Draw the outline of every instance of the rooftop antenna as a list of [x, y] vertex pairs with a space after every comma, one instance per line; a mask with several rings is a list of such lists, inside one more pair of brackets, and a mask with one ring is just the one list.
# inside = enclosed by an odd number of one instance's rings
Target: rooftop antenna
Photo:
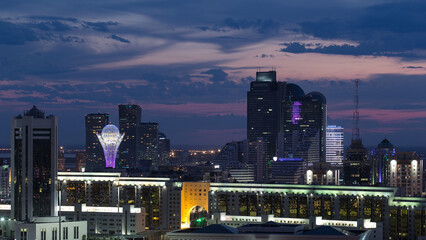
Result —
[[352, 137], [352, 141], [357, 140], [361, 140], [360, 136], [359, 123], [359, 102], [358, 87], [359, 81], [357, 78], [355, 81], [355, 92], [354, 101], [355, 109], [353, 115], [353, 122]]

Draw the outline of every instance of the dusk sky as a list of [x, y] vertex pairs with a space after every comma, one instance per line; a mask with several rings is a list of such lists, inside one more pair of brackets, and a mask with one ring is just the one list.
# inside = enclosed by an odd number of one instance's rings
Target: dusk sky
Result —
[[59, 118], [59, 143], [66, 145], [84, 145], [84, 116], [89, 113], [109, 112], [112, 124], [118, 124], [118, 104], [133, 103], [142, 106], [142, 121], [159, 122], [161, 131], [171, 138], [172, 145], [222, 145], [231, 140], [243, 140], [246, 136], [246, 94], [258, 68], [266, 71], [275, 66], [279, 80], [299, 84], [306, 92], [319, 91], [327, 97], [328, 125], [342, 125], [347, 131], [345, 143], [349, 144], [352, 123], [354, 79], [360, 79], [360, 119], [361, 136], [365, 145], [376, 145], [386, 136], [395, 146], [426, 146], [426, 1], [314, 0], [259, 1], [249, 0], [178, 1], [174, 0], [108, 0], [14, 1], [4, 0], [0, 8], [0, 121], [1, 127], [0, 144], [10, 145], [10, 119], [35, 105]]

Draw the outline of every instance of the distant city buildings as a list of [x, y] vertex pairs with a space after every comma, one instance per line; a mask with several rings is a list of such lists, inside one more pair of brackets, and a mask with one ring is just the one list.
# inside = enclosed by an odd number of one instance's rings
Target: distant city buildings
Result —
[[[85, 150], [86, 157], [85, 162], [85, 167], [87, 171], [99, 171], [105, 167], [105, 163], [103, 150], [101, 145], [98, 139], [96, 134], [99, 134], [105, 126], [109, 124], [109, 114], [105, 113], [92, 113], [85, 116], [85, 123], [86, 145], [86, 152]], [[80, 161], [82, 160], [80, 157]]]

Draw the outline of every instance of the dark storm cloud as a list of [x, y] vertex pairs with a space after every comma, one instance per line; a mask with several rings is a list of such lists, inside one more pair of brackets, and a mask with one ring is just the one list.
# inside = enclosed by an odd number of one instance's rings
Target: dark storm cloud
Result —
[[111, 26], [115, 26], [119, 24], [117, 22], [109, 21], [107, 22], [84, 22], [83, 26], [85, 27], [92, 28], [94, 30], [102, 32], [109, 32]]
[[22, 45], [26, 43], [27, 42], [35, 41], [39, 40], [35, 32], [30, 28], [22, 24], [16, 24], [9, 22], [0, 20], [0, 44], [13, 45]]
[[329, 54], [360, 55], [375, 55], [416, 57], [416, 55], [409, 52], [418, 49], [426, 49], [426, 2], [422, 1], [398, 1], [373, 6], [366, 8], [364, 13], [356, 16], [340, 18], [326, 18], [315, 21], [307, 21], [299, 23], [300, 27], [297, 31], [323, 39], [341, 39], [354, 41], [359, 43], [358, 47], [346, 44], [342, 45], [321, 46], [313, 48], [305, 48], [305, 45], [297, 42], [287, 43], [287, 47], [281, 50], [286, 52], [297, 53], [311, 52]]
[[121, 37], [115, 34], [111, 35], [110, 34], [109, 38], [116, 40], [123, 43], [129, 43], [131, 42], [127, 39]]
[[197, 27], [203, 31], [212, 31], [225, 32], [231, 29], [237, 30], [248, 29], [254, 29], [258, 32], [264, 34], [274, 34], [278, 33], [279, 29], [282, 28], [282, 24], [279, 23], [270, 19], [260, 19], [254, 20], [242, 19], [226, 18], [222, 23], [210, 27], [208, 26]]
[[35, 24], [30, 24], [37, 28], [43, 31], [53, 31], [62, 32], [71, 30], [71, 28], [69, 25], [57, 20], [52, 20], [54, 21], [48, 21], [42, 22]]

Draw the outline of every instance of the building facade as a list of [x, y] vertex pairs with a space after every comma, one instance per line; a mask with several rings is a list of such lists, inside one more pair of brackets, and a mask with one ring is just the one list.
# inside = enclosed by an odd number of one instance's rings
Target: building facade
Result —
[[101, 133], [102, 129], [109, 123], [109, 114], [103, 113], [93, 113], [85, 116], [85, 121], [86, 143], [86, 164], [85, 168], [89, 171], [99, 171], [105, 168], [105, 163], [103, 150], [101, 145], [97, 137], [97, 134]]

